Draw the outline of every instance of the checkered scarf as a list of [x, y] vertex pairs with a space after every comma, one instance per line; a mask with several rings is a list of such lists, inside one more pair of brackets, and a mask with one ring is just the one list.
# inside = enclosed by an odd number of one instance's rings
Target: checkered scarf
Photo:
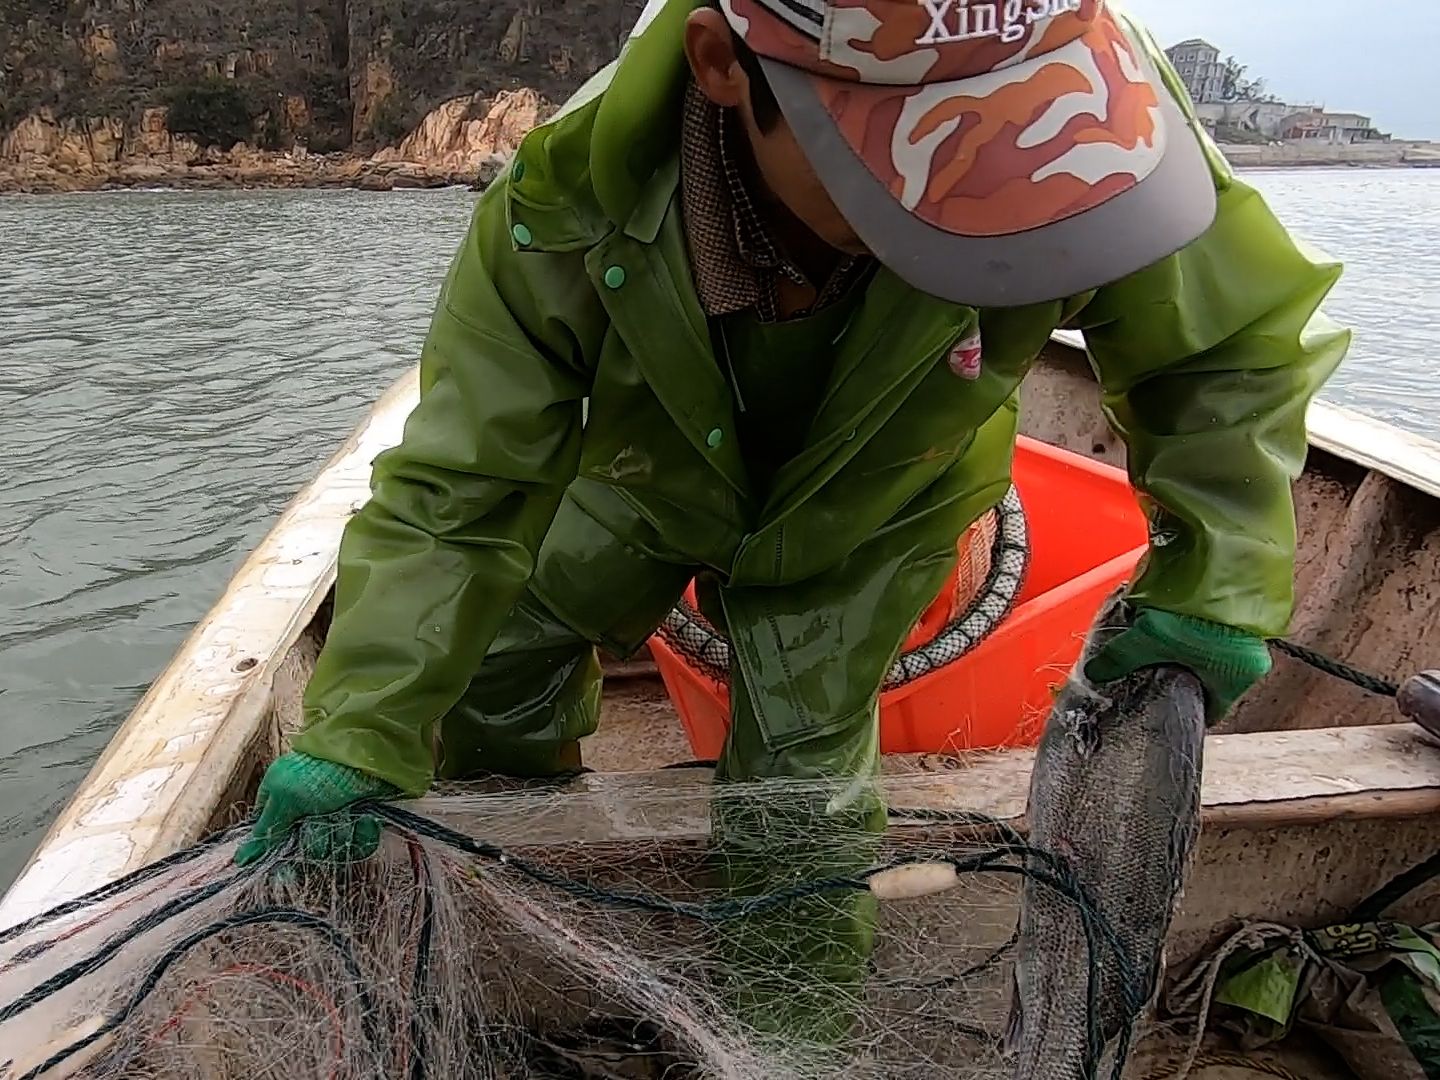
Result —
[[763, 322], [778, 320], [778, 282], [781, 276], [800, 286], [816, 288], [816, 302], [802, 314], [821, 308], [840, 296], [868, 261], [861, 258], [843, 257], [823, 286], [816, 287], [786, 253], [758, 210], [741, 170], [735, 140], [744, 136], [734, 129], [737, 121], [732, 111], [710, 102], [691, 79], [687, 89], [684, 107], [681, 167], [682, 206], [694, 280], [705, 314], [716, 317], [754, 308]]

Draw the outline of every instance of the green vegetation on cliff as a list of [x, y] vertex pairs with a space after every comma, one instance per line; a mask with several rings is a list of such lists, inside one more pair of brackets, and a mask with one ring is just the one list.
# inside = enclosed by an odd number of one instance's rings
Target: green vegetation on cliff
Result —
[[231, 80], [212, 78], [203, 82], [179, 86], [172, 91], [166, 125], [171, 132], [192, 138], [202, 147], [216, 146], [227, 149], [250, 137], [253, 132], [255, 117], [243, 91]]
[[640, 0], [330, 0], [7, 0], [0, 4], [0, 135], [42, 107], [59, 119], [109, 117], [132, 123], [149, 106], [180, 107], [184, 124], [202, 142], [220, 144], [237, 135], [255, 144], [280, 146], [301, 140], [319, 152], [397, 140], [443, 99], [530, 86], [552, 101], [561, 99], [613, 56], [621, 35], [638, 15]]

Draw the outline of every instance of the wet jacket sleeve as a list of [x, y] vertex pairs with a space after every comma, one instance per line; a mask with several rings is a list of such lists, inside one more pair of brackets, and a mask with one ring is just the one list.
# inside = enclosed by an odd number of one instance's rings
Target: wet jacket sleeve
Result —
[[1135, 603], [1220, 623], [1267, 638], [1284, 634], [1292, 613], [1296, 527], [1291, 485], [1302, 469], [1307, 450], [1306, 407], [1342, 359], [1351, 337], [1321, 314], [1319, 306], [1340, 275], [1339, 265], [1297, 243], [1278, 222], [1257, 192], [1218, 168], [1219, 214], [1208, 232], [1181, 252], [1093, 295], [1073, 324], [1083, 331], [1108, 420], [1129, 447], [1129, 471], [1151, 517], [1151, 547], [1130, 594]]
[[579, 255], [514, 251], [498, 182], [479, 203], [467, 237], [449, 269], [422, 353], [419, 403], [408, 419], [401, 444], [376, 459], [370, 501], [347, 526], [340, 549], [333, 625], [304, 698], [305, 730], [295, 739], [295, 749], [360, 769], [417, 795], [433, 778], [433, 726], [458, 700], [532, 572], [538, 548], [578, 467], [583, 401], [590, 383], [588, 360], [598, 343], [591, 286]]

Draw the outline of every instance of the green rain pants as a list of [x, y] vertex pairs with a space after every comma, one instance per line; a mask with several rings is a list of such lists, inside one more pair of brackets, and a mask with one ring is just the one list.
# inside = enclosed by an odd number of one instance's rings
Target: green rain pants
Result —
[[[873, 862], [876, 838], [886, 825], [883, 807], [870, 779], [878, 769], [878, 719], [874, 712], [789, 754], [768, 751], [745, 693], [733, 694], [731, 730], [715, 775], [713, 858], [714, 884], [735, 895], [755, 895], [803, 880], [861, 871]], [[440, 775], [453, 779], [484, 772], [527, 778], [562, 775], [581, 766], [580, 739], [598, 729], [602, 679], [596, 646], [561, 620], [529, 589], [513, 611], [465, 695], [443, 722]], [[848, 1029], [873, 939], [873, 899], [854, 892], [798, 902], [778, 912], [718, 927], [716, 943], [729, 984], [721, 988], [746, 1023], [787, 1038], [836, 1042]], [[820, 780], [795, 792], [769, 792], [741, 783], [769, 779]]]
[[[779, 739], [755, 715], [755, 688], [747, 686], [732, 649], [731, 729], [715, 774], [711, 855], [718, 885], [734, 895], [754, 895], [810, 880], [857, 873], [874, 864], [887, 818], [875, 781], [879, 770], [878, 691], [894, 655], [954, 566], [957, 536], [1007, 491], [1015, 425], [1014, 408], [1006, 408], [980, 432], [946, 484], [824, 576], [784, 586], [724, 590], [702, 574], [700, 607], [733, 640], [723, 614], [763, 609], [785, 621], [828, 626], [835, 637], [827, 668], [856, 683], [861, 704], [810, 734]], [[579, 740], [598, 728], [602, 680], [596, 645], [624, 655], [641, 647], [702, 567], [657, 557], [653, 541], [642, 551], [622, 542], [584, 506], [604, 497], [581, 481], [571, 488], [541, 549], [534, 578], [507, 620], [461, 700], [442, 721], [439, 775], [453, 779], [484, 772], [535, 778], [572, 772], [581, 764]], [[873, 942], [875, 905], [869, 893], [848, 892], [811, 897], [776, 911], [716, 928], [727, 997], [748, 1024], [788, 1040], [840, 1041], [853, 1021]]]

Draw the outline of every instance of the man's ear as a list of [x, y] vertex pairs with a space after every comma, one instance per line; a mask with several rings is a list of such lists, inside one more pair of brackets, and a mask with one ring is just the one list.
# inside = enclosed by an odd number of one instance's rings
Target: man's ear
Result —
[[698, 87], [711, 102], [723, 107], [736, 107], [747, 100], [748, 79], [736, 56], [731, 28], [721, 11], [707, 7], [692, 12], [686, 23], [684, 39], [685, 52]]

